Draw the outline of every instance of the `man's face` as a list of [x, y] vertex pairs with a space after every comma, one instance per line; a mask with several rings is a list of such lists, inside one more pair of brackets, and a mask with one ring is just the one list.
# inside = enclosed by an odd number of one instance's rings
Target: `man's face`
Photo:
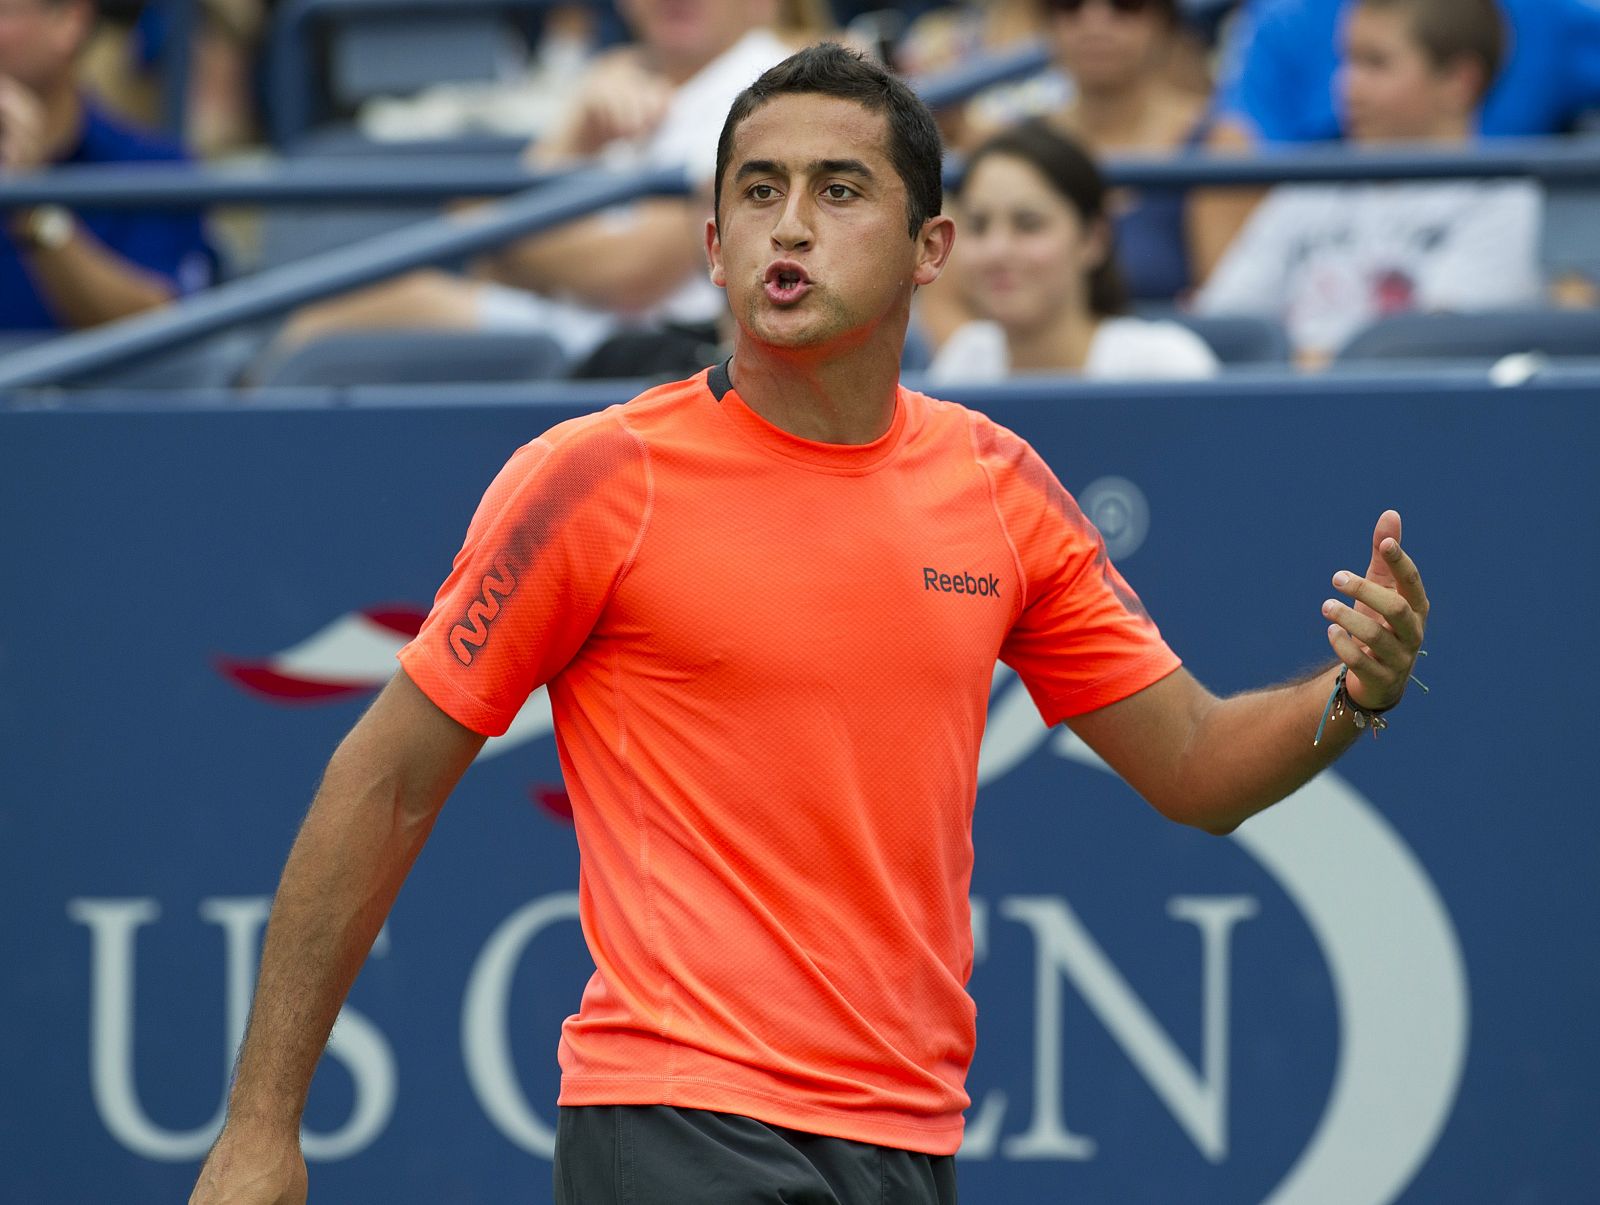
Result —
[[1428, 139], [1451, 133], [1472, 114], [1471, 82], [1463, 77], [1463, 68], [1440, 70], [1428, 59], [1403, 13], [1357, 5], [1350, 13], [1344, 35], [1344, 56], [1338, 79], [1344, 129], [1352, 140], [1366, 143]]
[[51, 91], [72, 77], [76, 55], [89, 30], [88, 6], [73, 0], [0, 0], [0, 74], [16, 80], [35, 92]]
[[772, 21], [774, 14], [773, 0], [620, 0], [619, 10], [640, 43], [652, 54], [669, 61], [704, 65], [731, 46], [753, 27]]
[[945, 218], [929, 219], [916, 239], [907, 232], [907, 192], [889, 157], [887, 118], [854, 102], [816, 94], [782, 95], [760, 106], [736, 128], [722, 184], [720, 224], [707, 224], [707, 249], [714, 283], [726, 288], [733, 317], [748, 335], [768, 345], [788, 348], [850, 346], [866, 341], [889, 322], [904, 325], [914, 285], [932, 283], [948, 255], [951, 223]]

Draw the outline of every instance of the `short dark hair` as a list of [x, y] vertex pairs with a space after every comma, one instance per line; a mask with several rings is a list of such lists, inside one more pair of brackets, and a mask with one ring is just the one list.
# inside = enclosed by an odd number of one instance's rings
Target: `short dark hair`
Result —
[[1507, 51], [1507, 28], [1497, 0], [1358, 0], [1360, 6], [1379, 11], [1399, 13], [1407, 22], [1413, 38], [1435, 70], [1447, 69], [1463, 59], [1475, 61], [1483, 72], [1478, 97], [1481, 102], [1499, 74]]
[[802, 50], [768, 70], [736, 97], [728, 113], [718, 141], [714, 190], [714, 211], [719, 221], [722, 184], [737, 127], [765, 102], [782, 95], [819, 94], [852, 101], [886, 117], [889, 133], [888, 155], [906, 189], [909, 233], [915, 239], [925, 222], [942, 210], [942, 147], [938, 128], [927, 106], [905, 83], [859, 54], [836, 43], [824, 42]]
[[[978, 145], [967, 158], [957, 192], [963, 191], [977, 164], [990, 156], [1007, 156], [1026, 162], [1041, 174], [1053, 189], [1074, 208], [1085, 227], [1106, 219], [1108, 186], [1093, 158], [1082, 146], [1043, 121], [1036, 119], [1003, 130]], [[1088, 302], [1091, 312], [1102, 318], [1128, 313], [1128, 294], [1113, 250], [1109, 245], [1104, 259], [1089, 275]]]

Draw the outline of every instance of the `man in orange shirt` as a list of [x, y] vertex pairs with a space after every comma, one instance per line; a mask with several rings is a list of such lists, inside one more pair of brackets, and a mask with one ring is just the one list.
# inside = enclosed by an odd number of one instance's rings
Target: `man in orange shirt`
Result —
[[1333, 578], [1356, 605], [1324, 604], [1339, 667], [1289, 685], [1218, 700], [1182, 669], [1069, 495], [1026, 443], [980, 415], [899, 387], [898, 362], [913, 290], [939, 276], [955, 232], [940, 210], [938, 135], [926, 110], [899, 82], [833, 45], [805, 50], [767, 73], [734, 103], [720, 141], [715, 218], [705, 232], [712, 279], [726, 289], [739, 334], [729, 363], [548, 431], [517, 452], [487, 491], [433, 611], [391, 683], [337, 751], [287, 864], [269, 925], [257, 994], [222, 1137], [204, 1167], [193, 1201], [302, 1201], [306, 1186], [297, 1128], [313, 1070], [340, 1003], [445, 798], [487, 736], [503, 732], [531, 690], [547, 682], [580, 846], [580, 913], [597, 970], [563, 1032], [555, 1197], [565, 1202], [952, 1202], [975, 1014], [965, 988], [974, 957], [967, 902], [977, 758], [994, 661], [1016, 668], [1048, 723], [1066, 722], [1166, 816], [1222, 834], [1313, 776], [1400, 698], [1419, 648], [1428, 604], [1393, 511], [1379, 518], [1367, 573]]

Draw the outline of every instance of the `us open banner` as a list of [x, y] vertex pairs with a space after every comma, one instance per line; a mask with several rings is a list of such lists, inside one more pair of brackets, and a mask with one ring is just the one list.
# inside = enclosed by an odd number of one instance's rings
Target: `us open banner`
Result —
[[[1194, 673], [1219, 692], [1280, 680], [1328, 658], [1319, 608], [1337, 568], [1364, 569], [1373, 519], [1395, 505], [1436, 606], [1421, 678], [1379, 741], [1363, 743], [1293, 799], [1219, 840], [1158, 818], [1065, 730], [1045, 731], [1015, 678], [997, 673], [981, 770], [973, 896], [980, 1042], [960, 1171], [965, 1202], [1192, 1202], [1289, 1205], [1591, 1201], [1600, 1178], [1599, 800], [1595, 791], [1597, 538], [1600, 379], [1548, 380], [1510, 391], [1421, 377], [1290, 385], [1226, 381], [1184, 391], [1004, 389], [963, 395], [1033, 441], [1102, 529], [1120, 566]], [[326, 757], [384, 680], [443, 577], [480, 492], [511, 450], [574, 408], [495, 405], [166, 410], [130, 397], [118, 409], [0, 412], [0, 889], [6, 956], [0, 972], [0, 1199], [32, 1202], [181, 1201], [215, 1133], [277, 873]], [[482, 755], [450, 802], [351, 995], [313, 1089], [304, 1135], [314, 1201], [547, 1202], [559, 1031], [590, 969], [576, 923], [574, 840], [542, 693]]]

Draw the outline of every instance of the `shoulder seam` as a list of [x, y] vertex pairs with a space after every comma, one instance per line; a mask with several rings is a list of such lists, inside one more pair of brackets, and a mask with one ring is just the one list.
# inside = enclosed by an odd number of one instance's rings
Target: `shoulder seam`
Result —
[[620, 408], [614, 414], [617, 425], [635, 444], [639, 451], [644, 478], [644, 499], [640, 510], [639, 521], [634, 540], [617, 573], [607, 594], [604, 605], [608, 606], [635, 564], [648, 528], [653, 517], [654, 491], [653, 467], [647, 441], [629, 425]]
[[993, 472], [979, 452], [976, 434], [976, 427], [981, 418], [975, 411], [965, 410], [970, 449], [973, 461], [984, 478], [997, 524], [1012, 558], [1013, 566], [1020, 587], [1011, 620], [1011, 626], [1015, 625], [1025, 609], [1031, 584], [1028, 578], [1018, 549], [998, 500], [998, 486]]

